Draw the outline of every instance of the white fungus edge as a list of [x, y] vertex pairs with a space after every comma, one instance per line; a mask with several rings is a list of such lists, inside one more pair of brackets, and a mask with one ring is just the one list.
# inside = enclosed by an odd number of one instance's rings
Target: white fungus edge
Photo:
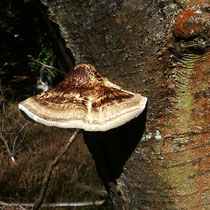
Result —
[[57, 121], [50, 121], [42, 118], [36, 115], [30, 111], [24, 106], [21, 104], [18, 105], [18, 108], [24, 112], [27, 116], [35, 121], [45, 125], [48, 126], [53, 126], [61, 128], [76, 128], [83, 129], [87, 131], [106, 131], [120, 126], [126, 123], [134, 118], [139, 116], [143, 111], [145, 108], [147, 102], [147, 98], [143, 96], [142, 100], [137, 106], [133, 107], [120, 115], [119, 117], [113, 118], [113, 119], [102, 124], [94, 124], [82, 121], [83, 120], [79, 120]]

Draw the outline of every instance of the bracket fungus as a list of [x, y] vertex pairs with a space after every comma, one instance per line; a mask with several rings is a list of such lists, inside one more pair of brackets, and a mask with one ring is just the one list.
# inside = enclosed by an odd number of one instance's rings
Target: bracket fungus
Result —
[[23, 101], [19, 105], [19, 109], [25, 113], [30, 118], [40, 123], [50, 126], [65, 128], [76, 128], [83, 129], [87, 131], [106, 131], [122, 125], [141, 114], [145, 108], [147, 100], [147, 98], [137, 94], [124, 90], [118, 86], [110, 82], [99, 74], [91, 64], [81, 64], [74, 67], [74, 68], [63, 81], [54, 88], [39, 95], [33, 96]]

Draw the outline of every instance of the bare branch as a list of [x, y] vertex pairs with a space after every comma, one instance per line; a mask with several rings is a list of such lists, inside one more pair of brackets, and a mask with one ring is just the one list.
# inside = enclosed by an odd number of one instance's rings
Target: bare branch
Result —
[[8, 153], [11, 159], [14, 164], [16, 163], [15, 159], [8, 145], [8, 142], [7, 141], [2, 134], [1, 132], [0, 134], [0, 138], [1, 138], [3, 142], [6, 147]]
[[[6, 132], [4, 126], [4, 120], [1, 120], [2, 126], [1, 124], [0, 131], [0, 140], [2, 140], [6, 148], [6, 150], [13, 163], [16, 163], [15, 157], [19, 147], [20, 147], [20, 145], [24, 139], [26, 134], [28, 130], [28, 128], [25, 132], [24, 130], [27, 126], [31, 125], [31, 123], [27, 123], [23, 125], [19, 123], [18, 122], [18, 126], [22, 126], [21, 127], [18, 131], [19, 132]], [[10, 135], [14, 136], [14, 138], [11, 143], [5, 136], [6, 135]], [[17, 142], [20, 137], [21, 132], [22, 134], [23, 132], [21, 140], [19, 142], [17, 146]], [[11, 137], [10, 138], [11, 140]]]
[[5, 112], [5, 104], [6, 100], [4, 96], [5, 91], [2, 90], [1, 79], [0, 81], [0, 105], [2, 105], [2, 110], [4, 114]]
[[34, 209], [39, 209], [41, 206], [45, 197], [48, 186], [50, 180], [51, 174], [52, 176], [53, 169], [59, 162], [62, 157], [68, 149], [73, 142], [77, 136], [80, 130], [78, 129], [76, 129], [72, 136], [70, 138], [67, 143], [64, 147], [58, 154], [52, 163], [51, 162], [46, 172], [45, 177], [43, 181], [43, 183], [40, 191], [39, 196], [37, 200], [34, 205]]
[[[15, 149], [16, 151], [16, 143], [18, 138], [20, 134], [24, 129], [27, 125], [28, 127], [28, 124], [24, 124], [26, 125], [23, 125], [21, 129], [20, 129], [15, 137], [15, 138], [13, 142], [12, 155], [15, 156], [15, 151], [16, 153]], [[24, 134], [24, 136], [25, 136], [25, 135]]]
[[[55, 208], [73, 207], [83, 207], [98, 206], [107, 205], [111, 205], [111, 201], [107, 199], [107, 200], [90, 201], [84, 202], [69, 202], [47, 203], [42, 205], [42, 207]], [[29, 208], [34, 207], [34, 204], [30, 203], [9, 203], [1, 201], [0, 202], [0, 206], [11, 207], [21, 207], [21, 208], [25, 207]]]
[[[25, 128], [25, 130], [20, 141], [19, 142], [16, 147], [15, 152], [16, 153], [23, 148], [20, 148], [21, 145], [29, 129], [28, 127], [26, 130]], [[14, 153], [14, 155], [15, 155], [15, 154]]]
[[2, 124], [1, 127], [1, 132], [5, 131], [4, 130], [4, 119], [2, 119], [1, 124]]
[[49, 71], [49, 74], [50, 72], [52, 76], [55, 77], [55, 76], [52, 71], [48, 70], [51, 69], [52, 69], [62, 74], [67, 75], [66, 73], [54, 67], [43, 63], [35, 59], [30, 55], [27, 55], [28, 58], [33, 61], [39, 64], [43, 67]]

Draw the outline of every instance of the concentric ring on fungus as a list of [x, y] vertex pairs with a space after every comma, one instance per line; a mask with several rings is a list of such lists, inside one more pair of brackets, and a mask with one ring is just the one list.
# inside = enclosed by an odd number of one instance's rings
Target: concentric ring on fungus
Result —
[[141, 114], [145, 108], [147, 100], [147, 98], [140, 95], [122, 89], [118, 86], [110, 82], [99, 74], [91, 64], [81, 64], [74, 67], [74, 68], [63, 81], [54, 88], [39, 95], [33, 96], [27, 99], [19, 104], [19, 109], [25, 113], [30, 118], [38, 122], [49, 126], [53, 126], [63, 128], [76, 128], [83, 129], [87, 131], [106, 131], [122, 125]]

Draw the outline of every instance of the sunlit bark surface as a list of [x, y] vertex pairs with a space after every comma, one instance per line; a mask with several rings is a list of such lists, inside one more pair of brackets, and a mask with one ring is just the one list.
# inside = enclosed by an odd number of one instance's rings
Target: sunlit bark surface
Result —
[[[123, 171], [115, 181], [104, 178], [103, 180], [108, 180], [112, 197], [116, 208], [125, 209], [209, 209], [209, 159], [208, 130], [209, 118], [208, 114], [209, 94], [208, 88], [210, 59], [209, 47], [209, 19], [208, 0], [189, 0], [166, 1], [122, 0], [93, 1], [42, 0], [49, 10], [49, 17], [59, 25], [62, 37], [64, 38], [68, 48], [70, 48], [77, 63], [85, 62], [94, 65], [99, 72], [113, 82], [131, 91], [140, 93], [148, 98], [147, 123], [143, 137], [124, 166]], [[97, 155], [93, 155], [99, 168], [107, 160], [97, 160]], [[89, 145], [91, 151], [92, 144]]]

